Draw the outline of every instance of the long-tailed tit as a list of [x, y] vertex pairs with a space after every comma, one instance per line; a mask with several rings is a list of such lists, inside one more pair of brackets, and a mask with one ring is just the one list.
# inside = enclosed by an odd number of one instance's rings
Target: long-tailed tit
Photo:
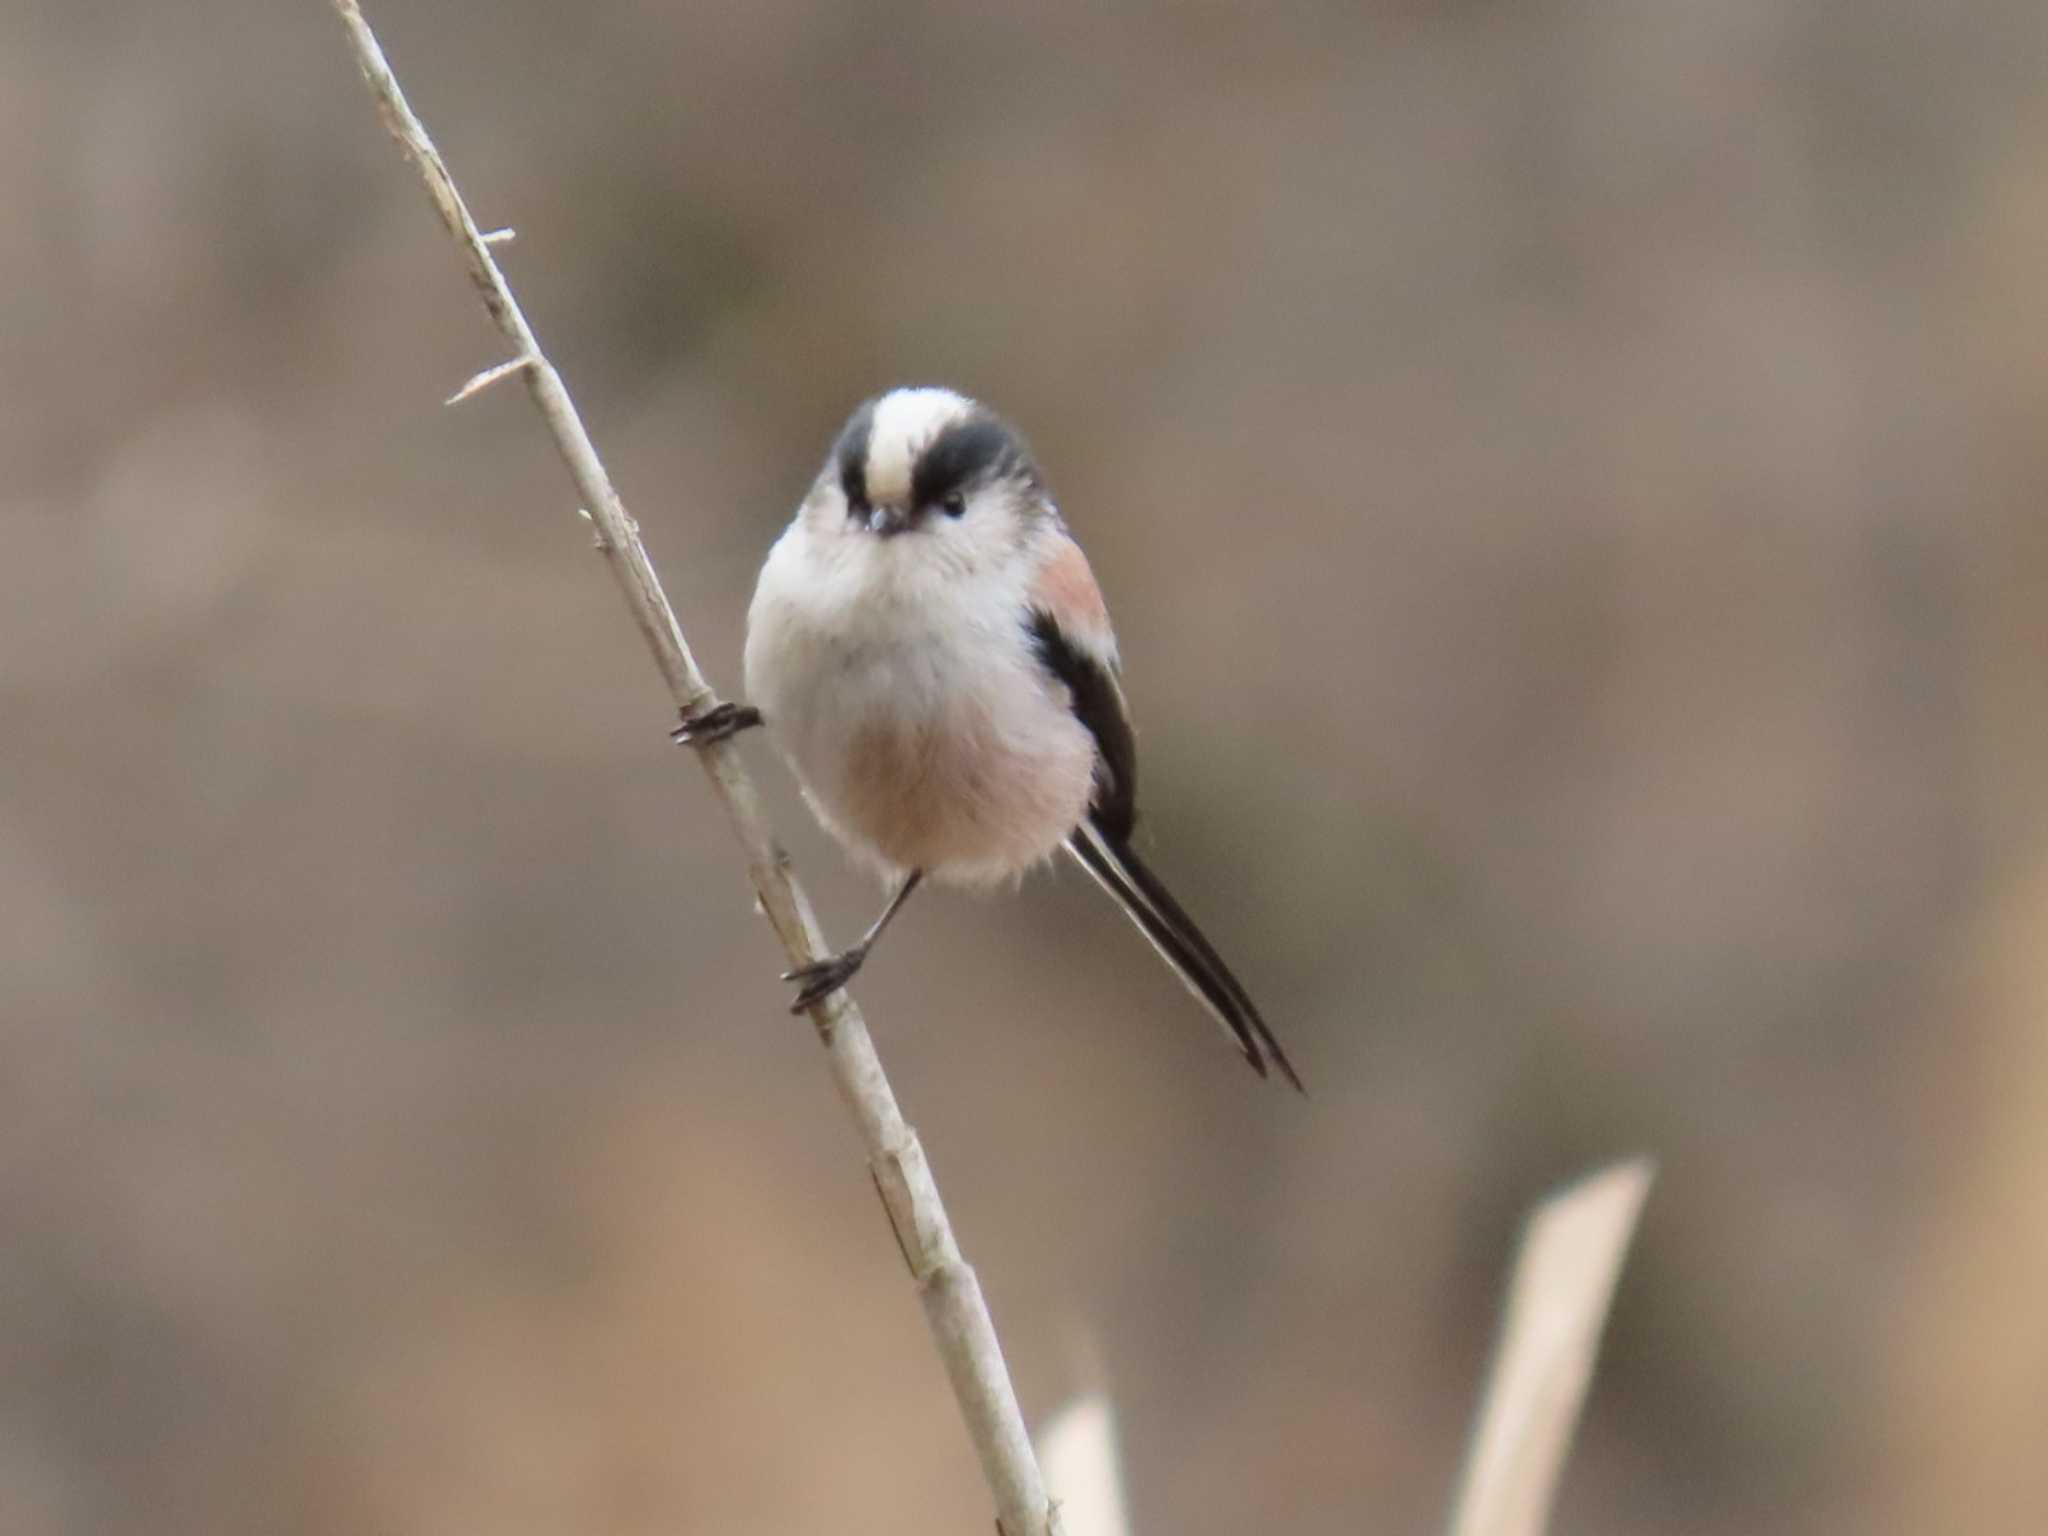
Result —
[[1087, 560], [1064, 523], [1021, 437], [986, 407], [945, 389], [898, 389], [859, 406], [838, 436], [822, 471], [767, 559], [750, 609], [744, 666], [751, 706], [726, 706], [678, 732], [698, 742], [765, 719], [822, 823], [850, 852], [894, 883], [887, 905], [861, 941], [840, 954], [790, 973], [799, 1012], [847, 983], [909, 895], [924, 879], [981, 887], [1021, 874], [1063, 847], [1112, 895], [1263, 1076], [1270, 1060], [1299, 1089], [1301, 1080], [1239, 981], [1131, 844], [1136, 815], [1134, 738], [1120, 684], [1116, 639]]

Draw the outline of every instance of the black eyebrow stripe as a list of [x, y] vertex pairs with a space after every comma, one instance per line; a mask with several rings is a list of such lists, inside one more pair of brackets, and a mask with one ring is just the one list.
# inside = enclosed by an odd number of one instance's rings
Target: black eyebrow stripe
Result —
[[849, 507], [865, 506], [867, 502], [866, 467], [877, 399], [870, 399], [857, 408], [847, 422], [833, 448], [832, 459], [837, 466], [841, 485]]
[[912, 476], [912, 506], [928, 507], [990, 473], [1030, 462], [1017, 435], [1002, 420], [984, 412], [976, 412], [946, 426], [919, 455]]

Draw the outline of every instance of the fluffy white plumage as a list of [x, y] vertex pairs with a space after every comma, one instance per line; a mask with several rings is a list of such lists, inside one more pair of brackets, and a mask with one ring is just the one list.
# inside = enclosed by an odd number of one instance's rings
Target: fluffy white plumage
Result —
[[1124, 910], [1262, 1075], [1275, 1064], [1298, 1089], [1300, 1079], [1239, 981], [1135, 849], [1135, 752], [1108, 615], [1084, 554], [1064, 526], [1020, 437], [985, 408], [946, 389], [905, 389], [871, 400], [852, 416], [799, 510], [765, 562], [749, 614], [745, 664], [747, 693], [793, 766], [820, 820], [851, 853], [894, 879], [894, 895], [864, 938], [844, 952], [791, 972], [800, 1011], [845, 985], [922, 878], [979, 886], [1017, 876], [1065, 846]]
[[839, 455], [828, 464], [764, 565], [749, 616], [745, 664], [748, 697], [762, 710], [824, 823], [851, 852], [891, 875], [916, 869], [953, 883], [986, 884], [1020, 873], [1054, 854], [1087, 811], [1095, 770], [1095, 741], [1034, 651], [1026, 620], [1044, 585], [1040, 575], [1073, 545], [1035, 485], [999, 475], [974, 489], [963, 515], [909, 506], [915, 462], [937, 435], [974, 408], [950, 390], [896, 391], [875, 403], [864, 444], [853, 445], [869, 505], [920, 519], [920, 527], [896, 537], [876, 537], [850, 505]]

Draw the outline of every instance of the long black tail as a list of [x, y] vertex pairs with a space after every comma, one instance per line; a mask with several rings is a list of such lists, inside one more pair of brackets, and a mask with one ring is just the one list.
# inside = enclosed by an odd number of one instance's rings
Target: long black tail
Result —
[[1068, 838], [1067, 849], [1114, 898], [1188, 987], [1227, 1029], [1253, 1069], [1266, 1077], [1269, 1058], [1296, 1089], [1305, 1093], [1301, 1079], [1240, 983], [1177, 901], [1124, 840], [1113, 839], [1090, 818]]

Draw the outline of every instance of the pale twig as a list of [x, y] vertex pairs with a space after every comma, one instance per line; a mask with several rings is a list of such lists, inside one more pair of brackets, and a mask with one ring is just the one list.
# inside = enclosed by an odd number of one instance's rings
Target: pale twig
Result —
[[1129, 1536], [1130, 1531], [1112, 1406], [1106, 1393], [1092, 1392], [1070, 1403], [1041, 1428], [1036, 1444], [1050, 1484], [1060, 1490], [1059, 1507], [1069, 1536]]
[[1640, 1159], [1613, 1166], [1550, 1198], [1532, 1217], [1517, 1260], [1500, 1339], [1461, 1479], [1451, 1530], [1452, 1536], [1538, 1536], [1542, 1532], [1586, 1392], [1615, 1283], [1653, 1173], [1651, 1164]]
[[[857, 1006], [841, 991], [809, 1010], [842, 1097], [856, 1122], [876, 1185], [918, 1290], [927, 1321], [990, 1486], [1002, 1536], [1054, 1536], [1059, 1531], [975, 1273], [964, 1261], [918, 1139], [903, 1118]], [[408, 104], [355, 0], [334, 0], [383, 120], [422, 176], [435, 208], [460, 248], [486, 309], [511, 344], [515, 361], [494, 373], [520, 371], [558, 446], [630, 610], [685, 721], [718, 702], [693, 658], [655, 572], [556, 370], [543, 352], [440, 156]], [[696, 754], [744, 851], [748, 874], [763, 910], [793, 965], [809, 964], [827, 955], [815, 917], [765, 816], [756, 790], [729, 741], [698, 747]]]

